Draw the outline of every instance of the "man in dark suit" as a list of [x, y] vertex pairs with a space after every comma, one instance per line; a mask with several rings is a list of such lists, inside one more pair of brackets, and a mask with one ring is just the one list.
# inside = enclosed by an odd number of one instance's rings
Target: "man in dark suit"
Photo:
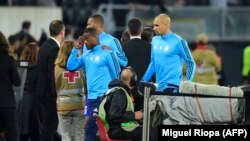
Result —
[[58, 53], [60, 45], [64, 38], [65, 32], [65, 27], [62, 21], [58, 20], [55, 20], [50, 23], [49, 29], [51, 37], [42, 45], [39, 51], [38, 57], [39, 77], [38, 79], [37, 94], [40, 98], [41, 107], [42, 113], [42, 131], [41, 140], [39, 141], [53, 141], [54, 136], [57, 130], [58, 122], [57, 112], [56, 107], [56, 93], [54, 77], [54, 63]]
[[[145, 73], [150, 62], [151, 44], [141, 39], [141, 34], [143, 30], [142, 24], [141, 20], [137, 18], [133, 18], [128, 21], [127, 26], [128, 33], [130, 34], [130, 40], [129, 40], [125, 43], [122, 46], [126, 56], [127, 56], [128, 60], [128, 66], [129, 66], [133, 67], [138, 76], [138, 80], [141, 80], [142, 77], [144, 73]], [[137, 91], [135, 93], [134, 91], [135, 97], [135, 110], [141, 110], [143, 104], [143, 100], [141, 96], [139, 95]]]

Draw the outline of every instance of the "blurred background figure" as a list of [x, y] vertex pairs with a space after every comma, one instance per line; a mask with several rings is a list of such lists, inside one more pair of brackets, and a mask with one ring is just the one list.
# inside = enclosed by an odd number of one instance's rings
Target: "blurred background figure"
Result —
[[74, 38], [74, 28], [68, 25], [68, 26], [65, 27], [65, 40], [73, 40]]
[[21, 30], [15, 35], [19, 38], [20, 42], [20, 46], [17, 52], [18, 54], [18, 56], [20, 56], [24, 47], [29, 43], [34, 42], [36, 42], [35, 38], [29, 33], [30, 29], [31, 23], [30, 21], [25, 21], [22, 23], [22, 27]]
[[217, 57], [218, 61], [219, 60], [221, 67], [220, 71], [217, 72], [218, 85], [223, 86], [225, 86], [225, 75], [223, 67], [223, 61], [221, 60], [223, 60], [221, 56], [217, 54], [217, 52], [215, 46], [209, 43], [208, 46], [208, 48], [216, 53]]
[[42, 34], [41, 32], [40, 38], [38, 43], [39, 47], [42, 46], [43, 43], [48, 40], [48, 37], [44, 29], [42, 29]]
[[37, 108], [36, 91], [38, 72], [38, 68], [37, 64], [38, 52], [39, 48], [37, 44], [38, 43], [33, 42], [31, 43], [30, 43], [25, 46], [20, 58], [20, 60], [28, 61], [29, 63], [24, 89], [22, 101], [21, 106], [21, 108], [19, 112], [19, 121], [20, 137], [20, 141], [38, 141], [40, 136], [39, 131], [39, 123], [37, 113]]
[[217, 56], [216, 52], [215, 51], [210, 49], [208, 43], [208, 36], [205, 34], [200, 34], [197, 36], [196, 47], [192, 53], [194, 59], [196, 63], [196, 70], [194, 78], [194, 80], [192, 81], [204, 84], [218, 84], [217, 73], [218, 72], [221, 70], [221, 64], [220, 60]]
[[151, 44], [152, 39], [154, 35], [153, 29], [150, 27], [144, 27], [142, 32], [141, 35], [141, 39]]
[[17, 52], [18, 48], [19, 50], [20, 42], [16, 35], [11, 35], [11, 37], [10, 35], [8, 39], [9, 45], [9, 55], [11, 56], [16, 60], [18, 60], [19, 56], [18, 57]]
[[121, 44], [123, 45], [125, 43], [129, 40], [130, 40], [130, 36], [127, 30], [123, 30], [125, 31], [123, 32], [120, 40], [121, 40]]
[[9, 46], [7, 41], [3, 33], [0, 30], [0, 65], [1, 63], [0, 72], [0, 91], [1, 89], [0, 98], [0, 127], [6, 134], [6, 141], [19, 141], [18, 121], [17, 116], [17, 111], [16, 109], [17, 105], [15, 99], [14, 92], [12, 86], [12, 85], [19, 86], [21, 83], [21, 81], [16, 67], [14, 61], [12, 57], [8, 55]]
[[243, 84], [250, 84], [250, 46], [248, 46], [244, 49], [243, 54], [243, 65], [242, 74], [243, 80]]

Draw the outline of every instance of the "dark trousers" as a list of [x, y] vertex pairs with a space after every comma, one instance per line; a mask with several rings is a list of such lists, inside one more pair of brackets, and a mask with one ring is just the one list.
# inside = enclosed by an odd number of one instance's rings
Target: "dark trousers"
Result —
[[24, 134], [20, 135], [20, 141], [39, 141], [39, 136], [33, 137], [33, 135], [31, 134]]
[[93, 116], [93, 112], [97, 107], [97, 111], [100, 104], [100, 97], [96, 99], [88, 99], [87, 110], [88, 115], [87, 116], [89, 117], [89, 121], [87, 123], [85, 133], [85, 140], [88, 141], [95, 141], [96, 134], [98, 130], [96, 123], [95, 117]]
[[135, 102], [134, 109], [135, 107], [134, 111], [138, 111], [143, 110], [144, 105], [143, 107], [144, 103], [144, 97], [142, 96], [135, 96], [134, 99], [134, 104]]
[[3, 131], [5, 131], [6, 135], [6, 141], [19, 141], [19, 135], [18, 124], [17, 115], [17, 111], [15, 107], [10, 107], [6, 108], [0, 107], [0, 125]]
[[56, 106], [56, 98], [54, 97], [49, 97], [43, 96], [45, 97], [41, 97], [40, 99], [42, 114], [42, 124], [41, 137], [40, 141], [54, 141], [54, 136], [56, 135], [57, 131], [58, 124], [58, 120]]
[[38, 99], [34, 99], [33, 103], [32, 104], [31, 111], [29, 117], [29, 133], [25, 134], [20, 133], [20, 141], [39, 141], [40, 139], [40, 134], [41, 120], [41, 116], [39, 115], [39, 111], [41, 114], [41, 107], [39, 101], [36, 100]]
[[167, 88], [164, 89], [163, 92], [170, 93], [178, 93], [179, 86], [173, 84], [169, 84], [168, 83]]
[[[111, 135], [109, 135], [110, 138], [114, 140], [129, 140], [138, 141], [142, 140], [143, 128], [144, 127], [140, 126], [138, 127], [132, 131], [128, 132], [130, 131], [127, 131], [123, 130], [115, 134]], [[157, 128], [151, 128], [150, 131], [150, 141], [155, 141], [159, 140], [157, 138], [158, 135], [157, 132]]]

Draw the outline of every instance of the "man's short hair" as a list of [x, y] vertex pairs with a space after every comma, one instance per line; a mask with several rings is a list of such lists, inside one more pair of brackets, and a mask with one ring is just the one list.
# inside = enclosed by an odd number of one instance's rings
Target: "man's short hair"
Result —
[[31, 22], [29, 21], [24, 21], [22, 24], [22, 29], [29, 29], [31, 24]]
[[146, 27], [142, 30], [144, 31], [141, 33], [141, 39], [150, 43], [151, 43], [152, 39], [152, 38], [154, 35], [153, 29], [150, 27]]
[[10, 45], [12, 45], [19, 40], [17, 36], [15, 35], [11, 35], [8, 37], [8, 41]]
[[96, 14], [94, 15], [93, 15], [89, 18], [91, 18], [96, 22], [97, 22], [101, 25], [103, 26], [104, 24], [104, 19], [100, 14]]
[[128, 41], [129, 39], [130, 41], [130, 36], [127, 30], [126, 30], [122, 33], [121, 40], [123, 43], [124, 43]]
[[142, 24], [141, 20], [137, 18], [134, 18], [129, 20], [127, 25], [128, 27], [128, 32], [133, 36], [139, 35], [142, 29]]
[[94, 28], [87, 28], [84, 30], [84, 34], [90, 34], [97, 37], [98, 39], [98, 35], [99, 35], [97, 30]]
[[64, 26], [63, 22], [60, 20], [55, 20], [51, 22], [49, 27], [50, 35], [51, 36], [55, 36], [59, 35], [59, 33], [63, 30]]

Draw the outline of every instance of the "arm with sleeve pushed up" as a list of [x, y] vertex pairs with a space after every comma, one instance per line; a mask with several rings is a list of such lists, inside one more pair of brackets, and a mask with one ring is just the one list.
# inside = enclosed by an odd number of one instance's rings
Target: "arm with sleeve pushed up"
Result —
[[119, 74], [121, 70], [120, 71], [120, 67], [116, 56], [114, 52], [112, 51], [106, 50], [108, 51], [107, 55], [106, 62], [109, 72], [111, 76], [111, 79], [114, 79], [119, 78]]
[[67, 67], [66, 65], [67, 70], [73, 71], [83, 66], [84, 65], [83, 62], [83, 54], [79, 57], [77, 57], [78, 50], [74, 48], [73, 48], [69, 57], [67, 61]]
[[181, 56], [184, 60], [186, 64], [186, 77], [188, 81], [192, 81], [195, 73], [196, 67], [195, 61], [194, 60], [192, 56], [192, 54], [191, 54], [186, 41], [185, 40], [181, 40], [180, 54]]
[[132, 121], [135, 121], [135, 113], [132, 111], [126, 111], [127, 101], [127, 97], [125, 93], [120, 91], [115, 92], [112, 96], [112, 100], [110, 102], [110, 106], [108, 110], [107, 114], [109, 118], [112, 122], [120, 123]]
[[155, 72], [155, 65], [154, 58], [153, 49], [153, 45], [151, 48], [151, 60], [147, 70], [142, 79], [144, 81], [149, 81], [152, 76]]
[[124, 53], [120, 43], [118, 39], [114, 38], [112, 44], [111, 42], [111, 46], [110, 46], [113, 52], [114, 51], [116, 54], [117, 58], [120, 65], [124, 67], [127, 65], [128, 61], [126, 56], [125, 53]]

